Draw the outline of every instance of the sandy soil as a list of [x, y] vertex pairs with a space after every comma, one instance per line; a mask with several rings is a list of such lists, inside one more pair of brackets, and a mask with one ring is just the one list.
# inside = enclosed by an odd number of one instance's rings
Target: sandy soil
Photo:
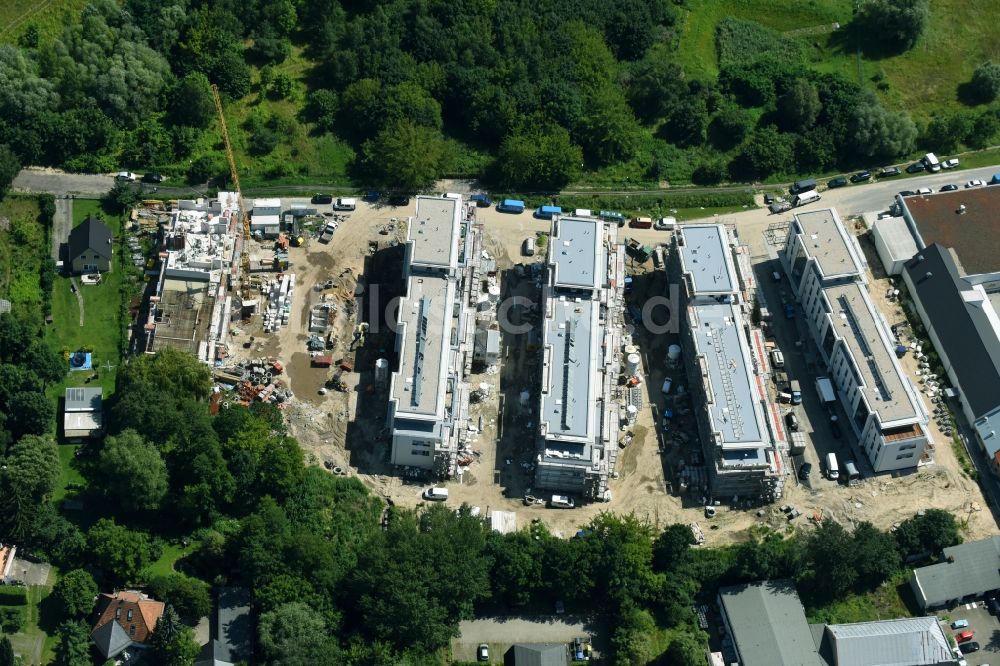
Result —
[[[263, 336], [255, 323], [234, 338], [233, 351], [247, 356], [274, 355], [285, 363], [296, 398], [286, 410], [291, 432], [299, 439], [312, 461], [359, 475], [371, 489], [405, 507], [418, 505], [423, 484], [393, 476], [389, 466], [385, 425], [387, 388], [374, 381], [374, 360], [393, 348], [392, 332], [373, 331], [357, 354], [350, 346], [356, 319], [352, 299], [358, 275], [369, 292], [375, 282], [390, 293], [399, 277], [401, 254], [389, 248], [370, 259], [367, 242], [377, 240], [382, 248], [405, 237], [405, 218], [413, 212], [413, 204], [403, 209], [361, 205], [343, 222], [329, 246], [310, 239], [304, 247], [289, 250], [297, 285], [291, 322], [274, 335]], [[482, 509], [517, 511], [519, 527], [538, 518], [553, 531], [567, 536], [600, 512], [632, 513], [659, 527], [675, 522], [699, 523], [709, 545], [734, 542], [745, 538], [747, 528], [762, 521], [778, 527], [788, 523], [778, 506], [743, 509], [720, 507], [716, 517], [706, 521], [699, 496], [685, 504], [670, 492], [670, 480], [680, 460], [690, 461], [696, 438], [687, 447], [662, 443], [655, 424], [663, 402], [658, 390], [647, 391], [632, 444], [620, 453], [617, 478], [611, 482], [612, 500], [565, 511], [523, 505], [520, 499], [531, 484], [531, 472], [524, 467], [532, 459], [538, 353], [527, 352], [524, 336], [504, 336], [500, 366], [478, 371], [467, 379], [472, 386], [484, 385], [489, 397], [471, 406], [472, 423], [483, 425], [472, 445], [478, 456], [462, 477], [448, 483], [454, 506], [464, 502]], [[935, 430], [935, 463], [903, 477], [874, 476], [855, 487], [829, 485], [815, 491], [789, 481], [781, 504], [793, 504], [805, 514], [795, 523], [805, 530], [813, 513], [851, 524], [865, 519], [885, 529], [924, 508], [944, 508], [965, 522], [968, 539], [997, 532], [977, 485], [963, 475], [946, 439]], [[537, 295], [537, 284], [529, 269], [515, 272], [514, 262], [536, 263], [542, 259], [519, 256], [524, 237], [548, 230], [548, 222], [480, 209], [485, 235], [484, 248], [499, 261], [502, 294]], [[352, 360], [356, 371], [342, 374], [351, 390], [320, 395], [319, 388], [336, 370], [311, 368], [307, 351], [309, 308], [325, 297], [337, 304], [334, 357]], [[662, 361], [670, 338], [646, 339], [639, 336], [647, 387], [658, 388], [664, 376], [683, 377], [681, 368], [665, 372]], [[740, 238], [751, 245], [754, 257], [765, 255], [765, 228], [776, 219], [763, 215], [743, 215], [739, 225]], [[663, 272], [648, 273], [652, 263], [637, 268], [635, 296], [663, 292]], [[898, 306], [884, 301], [885, 283], [876, 279], [870, 290], [891, 323], [902, 319]], [[624, 232], [648, 242], [669, 240], [663, 232]], [[332, 278], [338, 282], [334, 289], [319, 290], [314, 287]], [[257, 337], [252, 350], [241, 348], [248, 335]], [[387, 235], [378, 234], [379, 226], [394, 225]], [[519, 398], [524, 389], [532, 395], [525, 405]], [[912, 374], [914, 361], [908, 357], [903, 364]], [[693, 424], [677, 424], [693, 432]]]

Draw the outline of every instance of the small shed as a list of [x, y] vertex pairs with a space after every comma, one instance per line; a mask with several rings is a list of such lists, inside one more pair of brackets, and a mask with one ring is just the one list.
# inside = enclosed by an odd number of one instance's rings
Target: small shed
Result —
[[481, 328], [476, 331], [474, 343], [474, 350], [473, 361], [490, 365], [495, 364], [498, 360], [500, 352], [500, 332], [495, 329], [483, 329]]
[[902, 273], [904, 263], [912, 258], [918, 251], [916, 242], [904, 218], [900, 217], [892, 217], [876, 220], [872, 226], [872, 233], [876, 249], [885, 270], [888, 275], [894, 276]]
[[67, 388], [65, 392], [63, 429], [65, 438], [87, 438], [100, 434], [103, 427], [102, 388]]

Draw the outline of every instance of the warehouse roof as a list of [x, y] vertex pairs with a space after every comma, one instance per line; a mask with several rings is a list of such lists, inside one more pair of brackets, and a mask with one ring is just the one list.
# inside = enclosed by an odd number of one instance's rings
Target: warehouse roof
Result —
[[821, 654], [828, 663], [841, 666], [934, 666], [955, 663], [955, 659], [940, 623], [935, 616], [927, 616], [848, 624], [826, 625], [819, 648]]
[[[988, 273], [1000, 270], [1000, 186], [992, 186], [966, 189], [926, 196], [910, 196], [902, 199], [910, 218], [925, 247], [935, 243], [954, 249], [964, 269], [970, 274]], [[960, 206], [964, 206], [964, 210], [959, 214]]]
[[943, 562], [915, 569], [913, 575], [919, 589], [918, 600], [922, 607], [938, 604], [951, 599], [956, 599], [987, 590], [1000, 589], [1000, 535], [945, 548], [943, 552]]
[[732, 638], [741, 658], [741, 666], [773, 666], [779, 664], [794, 664], [798, 666], [814, 666], [820, 663], [815, 644], [805, 617], [805, 613], [794, 585], [791, 580], [774, 580], [728, 587], [720, 589], [719, 596]]

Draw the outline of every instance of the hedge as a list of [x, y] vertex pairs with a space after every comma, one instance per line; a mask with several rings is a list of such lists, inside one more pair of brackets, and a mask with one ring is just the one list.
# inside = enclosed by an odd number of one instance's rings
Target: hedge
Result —
[[0, 586], [0, 605], [8, 606], [27, 605], [27, 588], [22, 586]]

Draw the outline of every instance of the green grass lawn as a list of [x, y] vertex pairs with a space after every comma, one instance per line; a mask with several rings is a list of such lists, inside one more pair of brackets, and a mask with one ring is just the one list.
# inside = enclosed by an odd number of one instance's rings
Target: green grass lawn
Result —
[[39, 274], [42, 260], [49, 256], [50, 250], [45, 231], [38, 221], [39, 209], [35, 196], [22, 196], [10, 195], [0, 202], [0, 216], [9, 219], [11, 227], [9, 232], [0, 232], [0, 297], [10, 300], [16, 310], [37, 311], [41, 308], [43, 295], [39, 285]]
[[15, 43], [29, 25], [34, 24], [38, 27], [41, 39], [49, 39], [59, 36], [62, 32], [62, 19], [64, 12], [68, 11], [73, 15], [78, 16], [87, 0], [3, 0], [0, 4], [0, 43]]
[[[15, 653], [21, 656], [24, 664], [45, 664], [52, 663], [55, 653], [57, 637], [48, 635], [40, 626], [40, 606], [42, 602], [51, 592], [51, 585], [42, 585], [28, 587], [28, 604], [20, 607], [25, 617], [25, 623], [21, 631], [8, 636], [10, 640]], [[35, 661], [36, 654], [40, 657], [40, 661]], [[54, 580], [54, 575], [50, 574], [50, 581]]]
[[178, 544], [169, 544], [164, 546], [162, 555], [158, 560], [147, 567], [143, 574], [146, 579], [154, 577], [167, 575], [173, 572], [175, 563], [183, 557], [193, 552], [197, 544], [193, 541], [189, 541], [189, 545], [185, 547]]
[[79, 471], [76, 465], [76, 452], [80, 445], [70, 444], [63, 444], [58, 447], [60, 459], [60, 474], [55, 491], [52, 496], [53, 503], [58, 507], [68, 496], [72, 496], [76, 493], [74, 487], [86, 485], [86, 481]]
[[112, 219], [103, 210], [100, 200], [96, 199], [84, 199], [80, 198], [72, 200], [73, 212], [73, 218], [72, 223], [74, 227], [82, 223], [89, 215], [104, 218], [106, 224], [113, 224]]
[[896, 575], [877, 589], [865, 595], [850, 595], [839, 601], [818, 609], [808, 609], [807, 614], [809, 623], [818, 623], [837, 624], [873, 621], [913, 616], [918, 614], [909, 585], [910, 571], [904, 571]]

